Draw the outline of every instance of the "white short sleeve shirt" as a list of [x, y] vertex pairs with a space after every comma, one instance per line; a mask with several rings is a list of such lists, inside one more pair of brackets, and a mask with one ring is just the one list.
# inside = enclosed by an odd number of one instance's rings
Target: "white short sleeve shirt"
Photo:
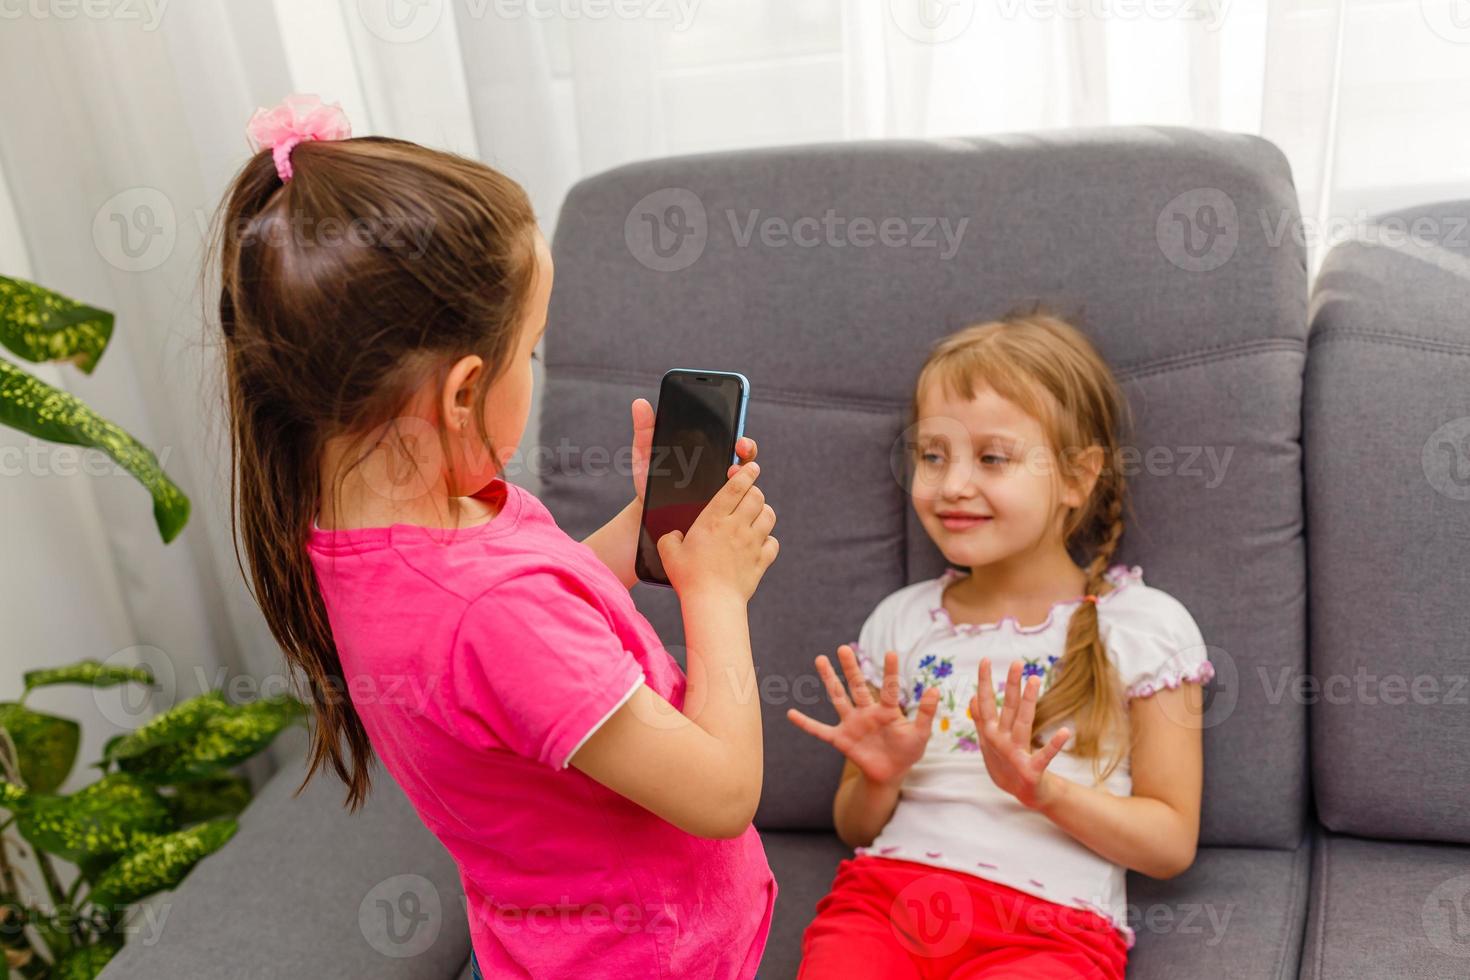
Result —
[[[1023, 676], [1040, 675], [1044, 694], [1063, 655], [1068, 624], [1082, 597], [1054, 604], [1044, 622], [1023, 628], [1012, 616], [995, 623], [954, 624], [940, 601], [945, 586], [968, 573], [950, 569], [937, 578], [909, 585], [883, 599], [864, 622], [854, 647], [865, 676], [880, 687], [885, 651], [899, 654], [900, 704], [911, 716], [926, 688], [938, 687], [941, 693], [932, 736], [922, 757], [905, 777], [895, 812], [874, 843], [856, 853], [901, 859], [963, 871], [1060, 904], [1092, 910], [1112, 922], [1131, 949], [1135, 936], [1126, 919], [1126, 868], [1109, 862], [993, 784], [984, 763], [968, 701], [976, 691], [980, 658], [989, 657], [998, 703], [1012, 660], [1022, 661]], [[1098, 599], [1099, 631], [1129, 700], [1186, 682], [1205, 683], [1214, 675], [1200, 631], [1187, 609], [1172, 595], [1144, 584], [1141, 567], [1116, 564], [1105, 575], [1114, 588]], [[1093, 761], [1073, 756], [1071, 738], [1049, 767], [1058, 775], [1086, 785], [1094, 784]], [[1119, 796], [1131, 795], [1131, 769], [1127, 755], [1100, 786]], [[1076, 729], [1064, 718], [1040, 733], [1043, 740], [1063, 725]]]

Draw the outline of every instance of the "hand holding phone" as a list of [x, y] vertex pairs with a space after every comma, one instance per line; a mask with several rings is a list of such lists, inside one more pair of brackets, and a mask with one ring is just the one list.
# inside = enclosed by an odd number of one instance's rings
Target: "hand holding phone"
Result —
[[659, 540], [658, 550], [666, 575], [683, 600], [692, 595], [716, 593], [745, 602], [753, 595], [763, 575], [778, 553], [778, 540], [770, 534], [776, 515], [755, 483], [760, 465], [753, 461], [743, 464], [698, 516], [687, 533], [674, 530]]
[[[732, 464], [740, 461], [734, 450], [743, 430], [749, 387], [747, 379], [738, 373], [676, 369], [663, 375], [651, 443], [635, 568], [640, 581], [682, 589], [714, 566], [714, 576], [719, 579], [721, 565], [760, 566], [753, 579], [736, 575], [749, 586], [746, 599], [779, 546], [768, 534], [775, 516], [753, 484], [753, 472], [738, 495], [732, 484], [745, 478], [742, 473], [728, 474]], [[660, 542], [678, 556], [667, 569]], [[747, 496], [743, 518], [733, 516]], [[762, 557], [762, 548], [770, 551], [769, 557]], [[754, 535], [761, 541], [746, 540]]]

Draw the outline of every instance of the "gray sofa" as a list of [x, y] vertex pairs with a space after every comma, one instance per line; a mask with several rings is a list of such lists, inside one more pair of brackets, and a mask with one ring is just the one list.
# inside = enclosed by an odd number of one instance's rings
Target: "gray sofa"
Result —
[[[1470, 976], [1470, 847], [1470, 711], [1456, 679], [1470, 673], [1470, 581], [1462, 561], [1470, 546], [1470, 259], [1463, 240], [1352, 243], [1330, 253], [1310, 304], [1295, 192], [1283, 154], [1255, 136], [1170, 128], [1112, 128], [990, 138], [842, 144], [707, 155], [631, 165], [581, 182], [566, 199], [554, 242], [557, 265], [539, 443], [572, 447], [541, 473], [543, 499], [567, 532], [580, 538], [627, 501], [629, 478], [589, 451], [627, 444], [628, 404], [674, 365], [741, 369], [753, 383], [747, 430], [760, 440], [764, 489], [778, 510], [782, 552], [751, 605], [752, 635], [765, 709], [766, 783], [758, 820], [781, 893], [761, 977], [794, 976], [801, 932], [846, 850], [832, 833], [830, 810], [841, 758], [785, 721], [790, 705], [830, 717], [811, 659], [852, 638], [876, 601], [904, 584], [939, 574], [945, 563], [918, 526], [892, 465], [910, 385], [929, 342], [968, 321], [1038, 299], [1079, 319], [1121, 378], [1135, 414], [1134, 508], [1119, 557], [1184, 602], [1200, 624], [1218, 673], [1207, 689], [1203, 823], [1196, 864], [1170, 881], [1130, 874], [1131, 978]], [[464, 977], [469, 947], [457, 871], [384, 772], [366, 812], [345, 816], [339, 787], [321, 779], [293, 799], [301, 768], [287, 764], [244, 815], [239, 836], [169, 895], [161, 930], [135, 939], [102, 974], [108, 980], [229, 977]], [[1433, 703], [1336, 693], [1363, 672], [1438, 684]], [[636, 599], [675, 653], [683, 637], [674, 595], [638, 585]], [[1423, 211], [1446, 227], [1469, 210], [1463, 203]]]

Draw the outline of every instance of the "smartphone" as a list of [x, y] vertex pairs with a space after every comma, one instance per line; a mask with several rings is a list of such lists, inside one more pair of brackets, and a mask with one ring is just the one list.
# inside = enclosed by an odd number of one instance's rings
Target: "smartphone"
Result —
[[686, 533], [707, 504], [728, 481], [728, 467], [739, 460], [734, 449], [743, 431], [749, 392], [749, 380], [741, 373], [678, 368], [667, 371], [661, 379], [635, 566], [638, 580], [671, 588], [656, 546], [659, 539], [674, 529]]

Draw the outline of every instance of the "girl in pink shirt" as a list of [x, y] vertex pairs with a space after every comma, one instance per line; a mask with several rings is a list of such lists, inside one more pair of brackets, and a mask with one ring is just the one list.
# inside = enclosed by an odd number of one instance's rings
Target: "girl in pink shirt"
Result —
[[755, 442], [742, 439], [729, 481], [686, 534], [665, 535], [658, 548], [683, 610], [690, 674], [682, 672], [629, 596], [654, 417], [645, 399], [633, 402], [633, 501], [582, 543], [567, 536], [537, 498], [499, 475], [522, 437], [531, 402], [533, 352], [545, 331], [553, 261], [522, 187], [481, 163], [394, 139], [350, 137], [339, 109], [296, 96], [251, 122], [257, 151], [231, 183], [217, 240], [235, 501], [254, 594], [276, 639], [311, 694], [314, 722], [308, 779], [325, 765], [344, 779], [349, 809], [365, 801], [376, 755], [460, 867], [477, 974], [494, 977], [752, 978], [770, 927], [776, 886], [752, 820], [762, 784], [761, 729], [746, 615], [748, 601], [778, 551], [773, 512], [756, 485]]

